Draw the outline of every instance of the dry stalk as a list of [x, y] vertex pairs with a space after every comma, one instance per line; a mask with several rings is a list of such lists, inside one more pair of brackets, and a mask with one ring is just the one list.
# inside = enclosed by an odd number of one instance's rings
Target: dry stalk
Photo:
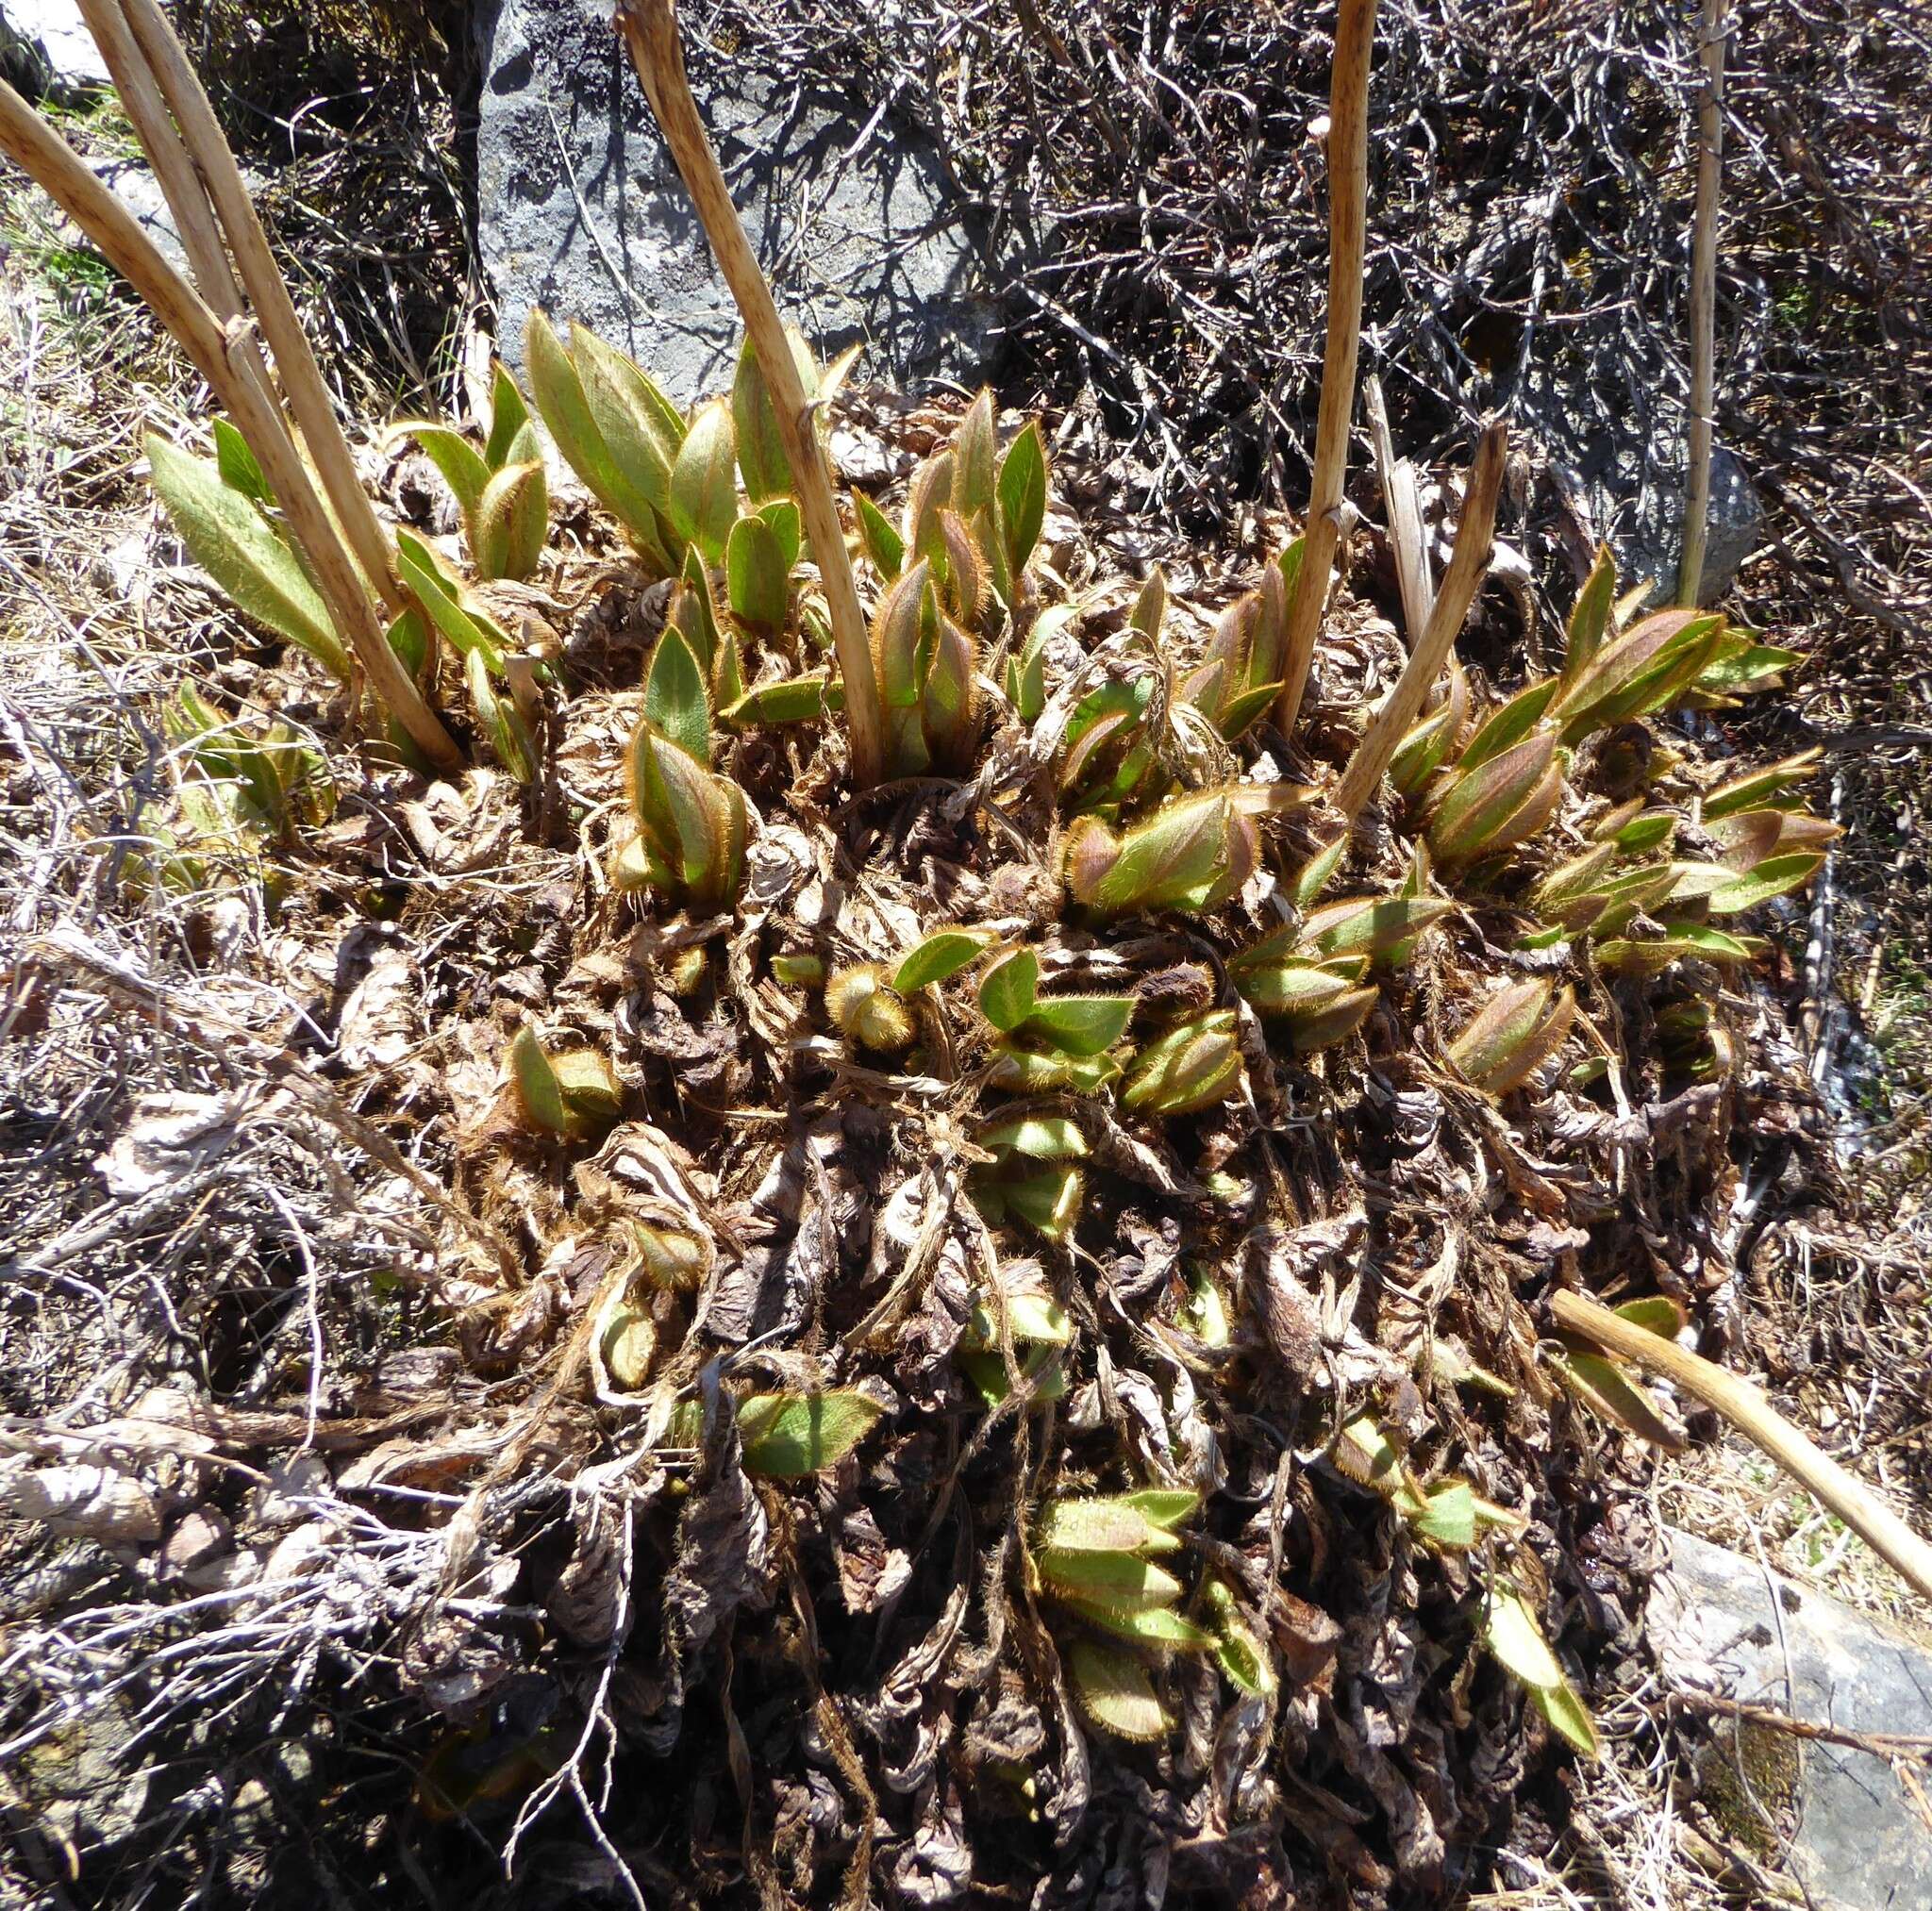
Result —
[[314, 565], [317, 584], [373, 688], [425, 754], [441, 769], [460, 769], [463, 758], [389, 645], [363, 584], [274, 405], [252, 377], [238, 371], [235, 355], [242, 331], [223, 326], [208, 307], [164, 258], [113, 194], [17, 92], [0, 81], [0, 148], [30, 175], [79, 226], [174, 336], [253, 445], [298, 542]]
[[1348, 765], [1334, 798], [1334, 806], [1351, 825], [1375, 790], [1402, 738], [1420, 715], [1427, 692], [1445, 664], [1486, 573], [1491, 552], [1495, 517], [1507, 457], [1507, 428], [1497, 420], [1487, 426], [1473, 461], [1450, 562], [1432, 605], [1427, 624], [1392, 690], [1374, 715]]
[[740, 311], [768, 386], [811, 549], [820, 570], [841, 673], [854, 780], [862, 789], [879, 782], [885, 766], [883, 727], [869, 639], [820, 438], [768, 283], [749, 244], [689, 86], [673, 0], [626, 0], [615, 15], [653, 109]]
[[1434, 595], [1415, 471], [1411, 461], [1395, 457], [1381, 381], [1372, 374], [1364, 382], [1365, 403], [1375, 454], [1377, 476], [1384, 498], [1390, 542], [1392, 550], [1408, 640], [1412, 647], [1428, 628]]
[[1698, 604], [1707, 546], [1715, 396], [1714, 324], [1717, 230], [1722, 165], [1725, 0], [1703, 0], [1702, 54], [1706, 78], [1699, 108], [1699, 143], [1689, 314], [1691, 356], [1686, 507], [1677, 601], [1688, 607]]
[[1330, 191], [1330, 246], [1327, 331], [1304, 556], [1287, 633], [1282, 687], [1274, 718], [1283, 736], [1291, 735], [1300, 708], [1327, 593], [1339, 535], [1359, 341], [1366, 225], [1367, 116], [1369, 78], [1376, 0], [1341, 0], [1336, 33], [1327, 150]]
[[343, 532], [372, 588], [395, 616], [409, 607], [396, 572], [392, 549], [358, 475], [328, 392], [246, 187], [198, 76], [157, 0], [120, 0], [121, 9], [179, 129], [179, 139], [215, 209], [307, 449]]
[[1852, 1527], [1924, 1597], [1932, 1601], [1932, 1549], [1870, 1490], [1775, 1411], [1757, 1388], [1697, 1355], [1573, 1291], [1557, 1291], [1551, 1302], [1557, 1326], [1588, 1338], [1609, 1353], [1649, 1369], [1710, 1408], [1755, 1443], [1826, 1507]]

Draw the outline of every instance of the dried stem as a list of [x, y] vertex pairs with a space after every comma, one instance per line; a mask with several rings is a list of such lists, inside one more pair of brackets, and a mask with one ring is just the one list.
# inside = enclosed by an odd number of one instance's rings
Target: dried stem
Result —
[[409, 606], [397, 575], [391, 545], [360, 482], [325, 386], [237, 163], [223, 135], [200, 81], [157, 0], [120, 0], [120, 7], [179, 128], [180, 141], [208, 191], [308, 452], [348, 542], [371, 587], [395, 615]]
[[1507, 426], [1497, 420], [1487, 426], [1473, 461], [1451, 559], [1432, 606], [1427, 624], [1391, 691], [1375, 713], [1350, 761], [1334, 798], [1334, 806], [1351, 825], [1375, 790], [1402, 738], [1420, 714], [1429, 690], [1446, 663], [1488, 568], [1507, 447]]
[[823, 581], [844, 688], [854, 781], [863, 789], [880, 781], [885, 766], [883, 724], [868, 633], [819, 436], [769, 285], [752, 251], [691, 94], [683, 58], [673, 0], [626, 0], [615, 16], [653, 109], [739, 309], [774, 402], [774, 415], [794, 480], [804, 523]]
[[187, 353], [256, 452], [296, 540], [311, 560], [317, 583], [374, 690], [428, 757], [443, 769], [459, 769], [463, 758], [391, 649], [356, 566], [344, 548], [275, 407], [251, 375], [238, 370], [235, 355], [244, 333], [225, 326], [161, 255], [113, 194], [17, 92], [0, 81], [0, 148], [46, 191], [133, 288]]
[[1365, 402], [1375, 455], [1378, 480], [1382, 490], [1408, 641], [1412, 649], [1427, 629], [1435, 597], [1413, 464], [1394, 453], [1380, 380], [1372, 374], [1364, 382]]
[[1330, 242], [1327, 329], [1310, 496], [1299, 583], [1290, 613], [1281, 691], [1274, 709], [1275, 725], [1285, 736], [1291, 734], [1300, 709], [1327, 592], [1339, 535], [1359, 339], [1366, 224], [1368, 89], [1376, 0], [1341, 0], [1332, 73], [1329, 135]]
[[1722, 163], [1725, 0], [1704, 0], [1702, 54], [1706, 75], [1699, 111], [1699, 144], [1690, 295], [1690, 380], [1687, 489], [1682, 553], [1677, 590], [1678, 604], [1692, 607], [1699, 602], [1707, 546], [1715, 396], [1714, 324], [1717, 231]]
[[1551, 1302], [1557, 1326], [1588, 1338], [1606, 1351], [1649, 1369], [1710, 1408], [1753, 1441], [1892, 1566], [1927, 1600], [1932, 1600], [1932, 1549], [1870, 1490], [1778, 1414], [1757, 1388], [1721, 1368], [1574, 1292], [1557, 1291]]

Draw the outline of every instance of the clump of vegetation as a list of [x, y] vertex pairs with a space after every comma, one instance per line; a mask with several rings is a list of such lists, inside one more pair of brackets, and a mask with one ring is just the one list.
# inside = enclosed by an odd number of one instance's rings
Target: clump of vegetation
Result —
[[[1771, 950], [1745, 923], [1814, 875], [1834, 832], [1803, 806], [1812, 759], [1708, 766], [1675, 720], [1775, 687], [1799, 659], [1703, 609], [1645, 610], [1600, 552], [1571, 615], [1560, 669], [1506, 690], [1463, 669], [1453, 644], [1488, 558], [1502, 447], [1491, 433], [1472, 469], [1450, 573], [1386, 701], [1298, 723], [1310, 678], [1294, 634], [1329, 602], [1328, 540], [1290, 540], [1197, 628], [1159, 571], [1068, 589], [1045, 532], [1057, 501], [1044, 430], [978, 393], [896, 495], [829, 491], [824, 428], [848, 374], [785, 335], [782, 369], [747, 338], [729, 391], [683, 408], [614, 345], [536, 315], [524, 344], [529, 398], [501, 371], [478, 436], [408, 424], [458, 502], [464, 549], [385, 521], [375, 548], [324, 506], [263, 380], [225, 373], [244, 420], [217, 420], [207, 457], [151, 439], [155, 487], [191, 553], [243, 614], [338, 684], [346, 741], [327, 767], [280, 728], [254, 736], [184, 698], [176, 728], [209, 839], [245, 828], [293, 861], [331, 776], [464, 777], [494, 761], [532, 842], [575, 835], [584, 909], [555, 921], [500, 1036], [494, 1099], [457, 1145], [470, 1300], [456, 1321], [470, 1367], [521, 1394], [527, 1420], [477, 1473], [465, 1570], [545, 1620], [488, 1651], [541, 1672], [594, 1722], [633, 1672], [624, 1732], [668, 1751], [700, 1681], [717, 1677], [739, 1783], [753, 1783], [731, 1679], [741, 1651], [802, 1695], [814, 1752], [864, 1802], [825, 1836], [864, 1883], [879, 1773], [937, 1786], [943, 1735], [972, 1749], [959, 1817], [999, 1793], [1032, 1830], [1088, 1798], [1081, 1719], [1136, 1756], [1233, 1773], [1216, 1809], [1276, 1836], [1291, 1816], [1273, 1770], [1337, 1727], [1336, 1781], [1422, 1811], [1411, 1781], [1328, 1701], [1341, 1662], [1412, 1720], [1430, 1689], [1451, 1729], [1491, 1732], [1506, 1703], [1476, 1645], [1515, 1680], [1531, 1725], [1592, 1756], [1599, 1737], [1563, 1644], [1547, 1450], [1572, 1433], [1571, 1405], [1657, 1445], [1681, 1440], [1671, 1412], [1622, 1362], [1538, 1311], [1552, 1288], [1617, 1277], [1616, 1247], [1643, 1250], [1626, 1323], [1669, 1340], [1696, 1294], [1657, 1243], [1669, 1203], [1698, 1216], [1716, 1196], [1707, 1163], [1666, 1184], [1629, 1127], [1630, 1098], [1687, 1084], [1740, 1093], [1748, 978]], [[649, 653], [620, 681], [515, 609], [562, 565], [548, 522], [567, 467]], [[441, 1810], [487, 1803], [496, 1776], [453, 1797], [478, 1730], [475, 1691], [421, 1680], [452, 1724], [424, 1780]], [[539, 1797], [573, 1756], [547, 1717], [482, 1764]], [[536, 1544], [523, 1501], [489, 1497], [520, 1467], [561, 1480], [569, 1502]], [[1341, 1642], [1340, 1616], [1376, 1634], [1358, 1572], [1428, 1637]], [[890, 1678], [844, 1710], [824, 1684], [891, 1647]], [[1024, 1770], [1054, 1741], [1051, 1801]], [[196, 295], [125, 252], [177, 307]]]

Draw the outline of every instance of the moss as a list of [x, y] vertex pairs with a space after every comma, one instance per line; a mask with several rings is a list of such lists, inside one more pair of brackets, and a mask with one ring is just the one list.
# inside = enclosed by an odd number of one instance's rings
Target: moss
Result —
[[1727, 1836], [1760, 1857], [1775, 1858], [1795, 1824], [1803, 1770], [1801, 1743], [1789, 1732], [1754, 1720], [1740, 1720], [1734, 1729], [1720, 1733], [1705, 1754], [1700, 1770], [1700, 1797]]

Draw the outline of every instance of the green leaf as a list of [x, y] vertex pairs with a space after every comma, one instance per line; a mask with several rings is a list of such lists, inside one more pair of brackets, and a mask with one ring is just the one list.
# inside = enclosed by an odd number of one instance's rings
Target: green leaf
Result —
[[1786, 893], [1810, 880], [1825, 860], [1822, 852], [1803, 851], [1772, 856], [1740, 874], [1734, 875], [1707, 894], [1707, 908], [1716, 915], [1740, 913]]
[[525, 727], [510, 700], [498, 697], [491, 683], [489, 665], [484, 652], [480, 648], [470, 651], [465, 657], [465, 674], [472, 703], [504, 769], [520, 784], [530, 784], [535, 774], [535, 751]]
[[1635, 1436], [1667, 1451], [1681, 1452], [1686, 1443], [1662, 1418], [1649, 1395], [1611, 1360], [1591, 1351], [1574, 1349], [1566, 1354], [1557, 1364], [1559, 1373], [1580, 1399], [1604, 1417]]
[[1215, 1637], [1168, 1607], [1123, 1608], [1112, 1606], [1102, 1600], [1090, 1600], [1062, 1594], [1059, 1601], [1069, 1612], [1100, 1629], [1146, 1647], [1158, 1650], [1208, 1651], [1216, 1645]]
[[[755, 506], [791, 493], [793, 480], [769, 388], [749, 335], [741, 346], [731, 394], [731, 408], [738, 459], [747, 495]], [[817, 368], [804, 341], [788, 326], [787, 337], [803, 389], [809, 401], [817, 386]]]
[[1698, 958], [1722, 963], [1742, 963], [1750, 960], [1753, 953], [1746, 941], [1700, 925], [1674, 924], [1662, 937], [1643, 941], [1615, 939], [1598, 944], [1594, 953], [1599, 966], [1610, 970], [1654, 975], [1679, 959]]
[[[525, 367], [537, 408], [558, 451], [589, 490], [618, 519], [641, 549], [662, 564], [668, 562], [659, 547], [649, 491], [639, 488], [635, 443], [626, 448], [630, 470], [622, 470], [600, 425], [577, 366], [541, 310], [532, 308], [525, 331]], [[632, 430], [631, 412], [612, 382], [619, 374], [605, 359], [608, 350], [586, 331], [577, 337], [580, 353], [598, 391], [597, 410], [608, 418], [614, 429]], [[656, 461], [668, 482], [668, 462], [660, 454]]]
[[1060, 1548], [1041, 1545], [1032, 1556], [1041, 1581], [1056, 1597], [1094, 1599], [1122, 1611], [1173, 1604], [1183, 1590], [1180, 1580], [1139, 1553], [1121, 1549]]
[[154, 487], [192, 557], [246, 616], [306, 650], [336, 677], [346, 682], [350, 674], [350, 659], [323, 601], [289, 545], [275, 533], [248, 496], [223, 482], [216, 464], [181, 451], [151, 433], [145, 440]]
[[466, 519], [474, 515], [491, 476], [493, 468], [463, 434], [447, 427], [421, 423], [404, 427], [443, 477]]
[[738, 1411], [744, 1471], [755, 1476], [787, 1479], [805, 1477], [833, 1465], [853, 1451], [879, 1419], [884, 1408], [854, 1388], [820, 1392], [757, 1395], [741, 1402]]
[[999, 960], [981, 981], [978, 999], [981, 1011], [996, 1030], [1008, 1034], [1018, 1029], [1033, 1010], [1036, 1002], [1039, 970], [1038, 957], [1031, 949], [1020, 948]]
[[1548, 1689], [1531, 1689], [1531, 1700], [1550, 1724], [1574, 1750], [1594, 1761], [1602, 1757], [1601, 1742], [1589, 1708], [1574, 1689], [1566, 1683], [1558, 1687]]
[[1323, 956], [1366, 956], [1375, 962], [1400, 966], [1406, 959], [1417, 935], [1450, 912], [1453, 906], [1446, 900], [1414, 896], [1341, 898], [1310, 912], [1302, 932], [1308, 947]]
[[758, 514], [770, 528], [776, 542], [783, 570], [788, 577], [797, 562], [801, 548], [802, 529], [799, 507], [788, 497], [770, 501], [760, 507]]
[[518, 386], [501, 359], [492, 362], [491, 423], [483, 456], [491, 470], [501, 469], [505, 464], [520, 460], [521, 454], [513, 449], [529, 425], [529, 412]]
[[1070, 1163], [1055, 1165], [1033, 1176], [999, 1185], [998, 1198], [1013, 1214], [1053, 1242], [1064, 1242], [1072, 1234], [1077, 1221], [1086, 1186], [1080, 1170]]
[[970, 965], [996, 939], [991, 930], [949, 928], [930, 933], [903, 958], [892, 979], [894, 991], [906, 995], [943, 980]]
[[1476, 1521], [1473, 1490], [1467, 1481], [1457, 1479], [1435, 1487], [1411, 1509], [1404, 1509], [1408, 1526], [1420, 1537], [1439, 1546], [1466, 1551], [1475, 1544]]
[[681, 419], [661, 391], [634, 360], [580, 324], [572, 324], [570, 355], [579, 375], [584, 400], [621, 492], [623, 505], [613, 507], [630, 531], [657, 536], [657, 515], [670, 511], [671, 471], [686, 436]]
[[994, 1151], [1009, 1151], [1035, 1159], [1054, 1161], [1085, 1157], [1091, 1151], [1079, 1124], [1069, 1116], [1027, 1115], [997, 1121], [981, 1130], [977, 1138], [981, 1145]]
[[561, 1138], [574, 1133], [572, 1121], [563, 1098], [561, 1088], [541, 1041], [526, 1024], [512, 1040], [509, 1057], [512, 1082], [524, 1115], [532, 1125]]
[[1566, 687], [1577, 678], [1601, 647], [1616, 594], [1617, 573], [1614, 557], [1607, 543], [1599, 546], [1592, 567], [1580, 590], [1569, 622], [1565, 660], [1561, 681]]
[[1530, 1687], [1541, 1690], [1556, 1689], [1567, 1684], [1563, 1670], [1544, 1637], [1541, 1626], [1519, 1591], [1500, 1579], [1490, 1586], [1485, 1620], [1485, 1643], [1504, 1668]]
[[1540, 721], [1559, 689], [1558, 680], [1552, 678], [1531, 685], [1512, 697], [1484, 722], [1458, 758], [1457, 769], [1465, 773], [1524, 739]]
[[399, 573], [403, 583], [417, 599], [441, 635], [464, 656], [479, 651], [491, 673], [501, 673], [506, 636], [483, 616], [473, 614], [439, 564], [431, 551], [408, 531], [396, 531]]
[[817, 674], [809, 677], [781, 680], [757, 687], [724, 710], [723, 721], [735, 730], [760, 724], [780, 724], [815, 721], [842, 708], [842, 688]]
[[769, 632], [783, 629], [790, 602], [788, 571], [776, 535], [760, 516], [741, 517], [731, 528], [725, 550], [727, 597], [732, 611], [741, 622]]
[[703, 673], [685, 638], [674, 626], [665, 627], [654, 655], [645, 688], [643, 713], [657, 730], [700, 764], [709, 766], [709, 704]]
[[1039, 1548], [1065, 1552], [1161, 1554], [1177, 1550], [1180, 1542], [1173, 1537], [1173, 1529], [1185, 1521], [1200, 1505], [1200, 1495], [1182, 1489], [1154, 1489], [1150, 1495], [1141, 1493], [1055, 1499], [1043, 1508], [1037, 1526], [1036, 1542]]
[[1132, 998], [1099, 996], [1066, 996], [1038, 1000], [1019, 1033], [1047, 1041], [1076, 1057], [1102, 1054], [1120, 1040], [1133, 1013]]
[[1043, 440], [1038, 420], [1030, 420], [1009, 446], [1000, 467], [997, 485], [1000, 524], [1004, 535], [1008, 566], [1016, 584], [1037, 546], [1043, 523], [1048, 477]]
[[548, 528], [548, 493], [543, 466], [539, 460], [507, 465], [491, 476], [475, 508], [471, 525], [472, 556], [480, 576], [525, 580], [537, 567]]
[[667, 515], [677, 535], [697, 545], [709, 564], [723, 562], [726, 541], [738, 515], [734, 433], [729, 407], [720, 399], [699, 407], [671, 470]]
[[274, 506], [274, 496], [253, 451], [241, 432], [225, 419], [216, 418], [211, 426], [216, 457], [216, 466], [224, 483], [260, 505]]
[[1136, 1742], [1152, 1742], [1165, 1736], [1174, 1722], [1155, 1692], [1147, 1668], [1131, 1655], [1085, 1637], [1074, 1641], [1067, 1657], [1068, 1679], [1076, 1703], [1091, 1724], [1113, 1736]]
[[1668, 1296], [1650, 1296], [1622, 1304], [1612, 1309], [1619, 1317], [1666, 1340], [1674, 1341], [1686, 1324], [1687, 1317], [1680, 1304]]
[[[1033, 1290], [1005, 1291], [1002, 1298], [1009, 1338], [1017, 1344], [1067, 1345], [1074, 1338], [1073, 1319], [1053, 1296]], [[983, 1294], [976, 1297], [959, 1344], [970, 1351], [997, 1350], [1000, 1338], [993, 1303]]]
[[896, 581], [904, 568], [907, 545], [900, 533], [863, 492], [855, 490], [852, 495], [862, 544], [868, 557], [888, 584]]

